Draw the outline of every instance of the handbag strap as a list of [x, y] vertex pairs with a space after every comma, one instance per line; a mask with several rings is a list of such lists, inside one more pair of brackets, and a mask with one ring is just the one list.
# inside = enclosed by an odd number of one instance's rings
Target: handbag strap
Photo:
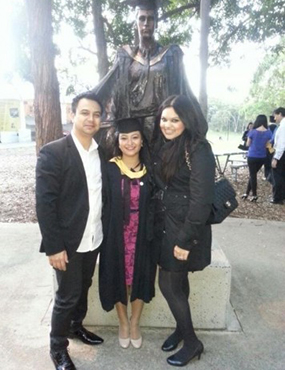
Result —
[[187, 146], [185, 142], [185, 159], [187, 166], [190, 172], [192, 169], [192, 168], [191, 164], [189, 151], [187, 150]]

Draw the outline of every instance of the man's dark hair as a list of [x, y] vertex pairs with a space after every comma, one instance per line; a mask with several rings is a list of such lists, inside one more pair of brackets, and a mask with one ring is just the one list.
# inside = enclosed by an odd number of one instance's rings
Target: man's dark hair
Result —
[[276, 114], [280, 114], [280, 112], [282, 116], [285, 117], [285, 108], [281, 107], [280, 107], [274, 110], [275, 115]]
[[101, 109], [101, 116], [103, 112], [103, 106], [97, 95], [93, 92], [91, 91], [87, 91], [82, 93], [81, 93], [75, 97], [74, 98], [71, 105], [72, 113], [76, 114], [76, 111], [78, 104], [81, 99], [85, 99], [92, 100], [98, 103]]

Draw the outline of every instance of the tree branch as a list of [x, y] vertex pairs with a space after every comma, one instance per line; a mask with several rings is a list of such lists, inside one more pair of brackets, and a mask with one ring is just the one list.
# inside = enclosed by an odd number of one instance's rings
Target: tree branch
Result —
[[225, 40], [223, 40], [221, 45], [219, 49], [223, 49], [223, 48], [234, 35], [238, 32], [240, 28], [250, 21], [251, 19], [252, 18], [248, 17], [237, 26], [229, 33], [228, 33], [221, 38]]
[[81, 49], [90, 53], [96, 56], [97, 56], [97, 52], [93, 51], [92, 50], [81, 45], [82, 46], [78, 46], [78, 49]]
[[191, 9], [195, 8], [197, 12], [198, 10], [200, 5], [200, 1], [199, 0], [195, 2], [197, 3], [191, 3], [177, 8], [168, 12], [166, 12], [160, 17], [159, 17], [158, 21], [164, 20], [171, 17], [172, 16], [182, 12], [185, 10]]
[[109, 32], [114, 40], [114, 43], [118, 45], [119, 43], [120, 45], [120, 42], [118, 38], [116, 36], [116, 34], [115, 34], [111, 25], [105, 17], [102, 17], [103, 21], [106, 25], [108, 29]]

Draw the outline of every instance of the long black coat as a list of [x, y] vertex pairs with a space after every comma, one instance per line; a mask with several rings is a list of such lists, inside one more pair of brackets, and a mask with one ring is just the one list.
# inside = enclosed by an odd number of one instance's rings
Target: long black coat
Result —
[[[154, 228], [154, 235], [153, 244], [155, 251], [157, 263], [163, 268], [170, 271], [184, 271], [182, 270], [194, 271], [201, 270], [211, 263], [211, 226], [206, 224], [210, 214], [214, 191], [215, 161], [209, 144], [205, 142], [199, 144], [191, 155], [191, 173], [185, 161], [182, 165], [176, 172], [169, 184], [165, 184], [161, 178], [161, 158], [163, 150], [167, 150], [167, 146], [161, 150], [155, 158], [154, 165], [155, 182], [160, 190], [157, 194], [155, 201]], [[191, 252], [187, 261], [182, 261], [175, 258], [173, 254], [173, 250], [176, 245]]]
[[[109, 200], [109, 224], [106, 242], [102, 247], [100, 256], [99, 275], [99, 289], [100, 297], [103, 309], [109, 311], [113, 309], [115, 304], [119, 302], [127, 305], [127, 295], [125, 279], [124, 245], [123, 228], [123, 213], [121, 189], [121, 175], [120, 170], [115, 163], [109, 162], [107, 166], [108, 183], [110, 188]], [[151, 261], [150, 238], [150, 232], [148, 224], [149, 219], [148, 217], [151, 193], [151, 185], [148, 173], [147, 174], [140, 179], [141, 186], [140, 188], [139, 211], [139, 224], [136, 244], [134, 274], [131, 295], [131, 300], [140, 299], [147, 303], [154, 297], [154, 283], [156, 267], [155, 263]]]
[[[42, 236], [40, 251], [45, 253], [49, 256], [66, 250], [69, 258], [75, 253], [81, 241], [85, 228], [89, 212], [89, 206], [87, 182], [83, 164], [77, 149], [71, 135], [47, 144], [41, 150], [37, 161], [36, 172], [36, 207], [37, 215]], [[106, 223], [104, 207], [106, 204], [106, 182], [105, 159], [100, 147], [98, 147], [99, 154], [101, 162], [102, 182], [102, 191], [103, 209], [102, 214], [103, 232], [106, 231]]]

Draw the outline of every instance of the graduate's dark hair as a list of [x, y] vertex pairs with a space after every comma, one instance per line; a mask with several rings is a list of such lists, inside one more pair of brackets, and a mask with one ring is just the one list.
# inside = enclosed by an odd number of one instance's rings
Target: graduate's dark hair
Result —
[[[106, 149], [107, 159], [109, 160], [114, 157], [119, 157], [123, 154], [122, 153], [119, 147], [119, 135], [120, 133], [117, 126], [115, 125], [108, 130], [106, 137]], [[139, 131], [141, 135], [143, 143], [143, 145], [139, 153], [140, 162], [144, 164], [145, 164], [148, 169], [149, 172], [150, 170], [150, 156], [149, 145], [147, 139], [144, 134], [143, 131]]]
[[155, 122], [152, 144], [152, 146], [154, 153], [158, 151], [165, 142], [165, 139], [160, 129], [160, 122], [163, 110], [167, 108], [172, 107], [183, 123], [185, 127], [185, 129], [181, 135], [173, 140], [171, 140], [168, 150], [164, 151], [162, 167], [162, 175], [167, 183], [172, 178], [176, 171], [185, 161], [185, 149], [189, 152], [190, 157], [199, 142], [205, 142], [206, 140], [200, 129], [199, 120], [200, 117], [197, 117], [192, 101], [187, 96], [181, 95], [172, 95], [163, 102], [160, 107]]

